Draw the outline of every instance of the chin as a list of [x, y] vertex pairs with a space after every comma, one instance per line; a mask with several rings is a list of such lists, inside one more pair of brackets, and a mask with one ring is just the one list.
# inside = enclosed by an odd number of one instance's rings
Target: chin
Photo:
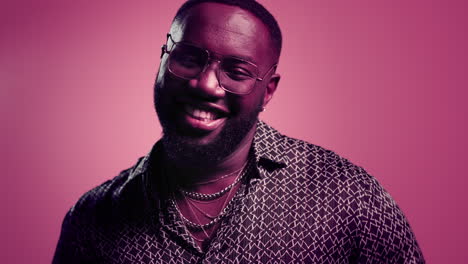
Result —
[[243, 139], [247, 136], [257, 121], [258, 113], [256, 116], [236, 122], [231, 122], [227, 121], [220, 129], [216, 134], [204, 136], [196, 135], [186, 135], [178, 133], [176, 129], [171, 129], [170, 125], [161, 123], [163, 127], [163, 137], [162, 139], [167, 156], [172, 160], [180, 164], [181, 163], [188, 165], [194, 165], [198, 166], [203, 165], [221, 162], [238, 148]]

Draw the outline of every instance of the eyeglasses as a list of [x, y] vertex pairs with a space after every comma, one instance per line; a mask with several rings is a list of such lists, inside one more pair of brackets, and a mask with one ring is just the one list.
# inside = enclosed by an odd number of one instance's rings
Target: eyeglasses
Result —
[[180, 42], [175, 42], [172, 38], [169, 33], [166, 37], [173, 43], [170, 50], [167, 44], [162, 47], [162, 52], [169, 54], [168, 63], [168, 68], [171, 73], [179, 78], [188, 79], [198, 78], [200, 73], [204, 72], [212, 61], [220, 63], [215, 72], [220, 86], [226, 91], [234, 94], [245, 95], [251, 93], [257, 81], [263, 81], [266, 75], [275, 68], [277, 64], [272, 65], [268, 71], [261, 77], [259, 77], [259, 70], [256, 64], [236, 57], [228, 56], [222, 56], [219, 60], [212, 58], [211, 54], [218, 54], [188, 43]]

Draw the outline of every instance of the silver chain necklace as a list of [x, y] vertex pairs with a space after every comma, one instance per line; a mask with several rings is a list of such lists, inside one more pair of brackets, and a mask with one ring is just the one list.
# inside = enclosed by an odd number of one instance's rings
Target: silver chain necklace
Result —
[[[208, 218], [211, 219], [212, 221], [215, 220], [217, 218], [221, 219], [225, 212], [224, 209], [225, 208], [228, 201], [229, 197], [231, 194], [233, 189], [231, 189], [226, 197], [225, 202], [224, 200], [220, 213], [216, 216], [211, 217], [213, 218]], [[196, 227], [196, 229], [201, 230], [205, 236], [205, 239], [208, 239], [210, 236], [207, 231], [211, 226], [207, 228], [200, 227]], [[202, 223], [201, 222], [199, 218], [195, 212], [194, 213], [193, 209], [190, 204], [188, 206], [190, 210], [198, 222]], [[201, 241], [200, 241], [199, 237], [198, 239], [192, 232], [192, 237], [196, 240], [203, 243], [204, 239]], [[202, 214], [206, 216], [206, 213], [193, 205], [196, 208], [202, 212]], [[214, 225], [217, 221], [212, 224]], [[192, 222], [192, 224], [196, 224], [194, 223]]]
[[177, 212], [181, 217], [184, 223], [191, 228], [195, 229], [196, 230], [200, 230], [204, 231], [214, 225], [221, 220], [222, 217], [226, 214], [227, 210], [226, 210], [230, 205], [233, 200], [233, 199], [230, 200], [225, 207], [221, 210], [220, 214], [213, 219], [209, 222], [205, 224], [200, 224], [193, 222], [184, 216], [181, 212], [175, 201], [175, 199], [171, 199], [172, 205], [176, 208]]
[[245, 166], [245, 163], [241, 168], [228, 174], [226, 174], [222, 176], [215, 179], [209, 180], [203, 182], [199, 182], [194, 184], [195, 186], [199, 186], [206, 185], [217, 182], [221, 180], [229, 177], [240, 172]]
[[213, 200], [220, 197], [226, 193], [230, 190], [243, 178], [245, 174], [248, 169], [247, 166], [250, 162], [246, 162], [243, 166], [239, 172], [238, 176], [233, 183], [232, 183], [223, 189], [218, 192], [209, 194], [207, 194], [196, 192], [191, 192], [180, 189], [179, 190], [183, 195], [196, 200], [206, 201], [209, 200]]
[[[247, 162], [244, 166], [242, 172], [232, 184], [228, 185], [232, 186], [225, 191], [226, 188], [222, 190], [223, 193], [212, 199], [215, 199], [221, 196], [225, 193], [229, 191], [228, 197], [224, 203], [220, 213], [209, 222], [205, 224], [200, 224], [193, 222], [184, 216], [181, 212], [176, 202], [175, 197], [170, 200], [177, 212], [181, 217], [183, 221], [187, 226], [196, 230], [201, 230], [206, 234], [205, 230], [211, 227], [221, 220], [226, 213], [231, 204], [234, 199], [227, 201], [232, 191], [234, 186], [245, 176], [250, 167], [251, 166], [247, 166], [251, 162]], [[184, 197], [186, 196], [184, 191], [180, 190]], [[193, 210], [189, 204], [189, 208], [194, 214]], [[214, 194], [199, 194], [202, 195], [207, 195], [209, 196]], [[190, 198], [190, 195], [185, 198]], [[193, 198], [197, 200], [199, 199]], [[199, 193], [194, 193], [197, 194]]]

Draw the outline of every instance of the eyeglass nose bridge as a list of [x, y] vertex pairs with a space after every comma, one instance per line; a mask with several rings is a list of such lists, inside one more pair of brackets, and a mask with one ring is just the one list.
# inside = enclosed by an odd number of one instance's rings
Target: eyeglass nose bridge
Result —
[[208, 56], [207, 55], [207, 59], [203, 68], [198, 75], [197, 78], [201, 78], [200, 77], [201, 74], [206, 72], [206, 71], [214, 61], [215, 62], [218, 64], [215, 69], [213, 69], [217, 80], [218, 86], [223, 89], [226, 90], [226, 89], [221, 83], [220, 77], [220, 73], [221, 69], [220, 69], [222, 61], [220, 59], [216, 59], [211, 56], [210, 52], [206, 51]]
[[215, 72], [219, 71], [220, 70], [221, 60], [217, 59], [214, 59], [209, 56], [211, 55], [208, 55], [207, 59], [203, 68], [201, 72], [199, 73], [204, 73], [209, 66], [214, 62], [217, 62], [218, 64], [216, 70], [215, 68]]

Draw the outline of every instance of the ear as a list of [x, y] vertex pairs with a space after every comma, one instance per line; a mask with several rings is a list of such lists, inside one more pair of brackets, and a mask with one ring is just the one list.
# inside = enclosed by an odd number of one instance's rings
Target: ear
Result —
[[272, 98], [277, 88], [278, 82], [279, 84], [280, 78], [281, 77], [279, 74], [275, 73], [270, 78], [268, 83], [267, 84], [265, 91], [263, 103], [263, 107], [265, 107]]

